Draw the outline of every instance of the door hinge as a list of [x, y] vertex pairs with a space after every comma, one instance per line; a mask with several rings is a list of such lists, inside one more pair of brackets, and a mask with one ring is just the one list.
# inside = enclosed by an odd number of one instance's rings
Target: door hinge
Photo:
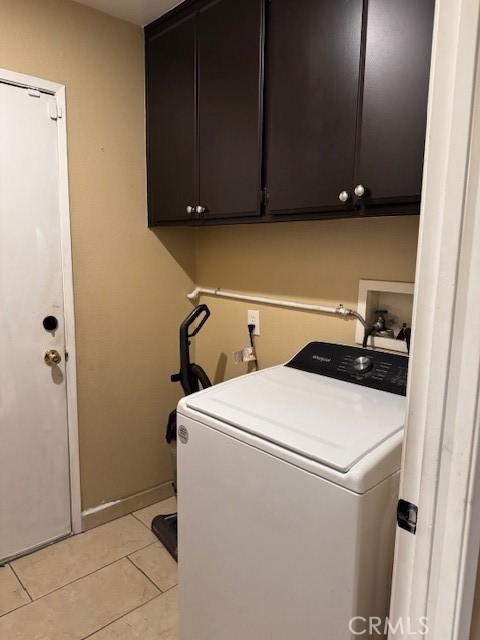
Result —
[[39, 98], [41, 97], [41, 92], [37, 89], [33, 87], [28, 87], [27, 90], [27, 94], [32, 97]]
[[262, 205], [266, 207], [268, 207], [270, 197], [270, 193], [268, 189], [269, 188], [263, 188], [262, 193]]
[[418, 507], [414, 504], [401, 499], [398, 501], [397, 512], [397, 523], [399, 527], [415, 535], [416, 532], [418, 516]]

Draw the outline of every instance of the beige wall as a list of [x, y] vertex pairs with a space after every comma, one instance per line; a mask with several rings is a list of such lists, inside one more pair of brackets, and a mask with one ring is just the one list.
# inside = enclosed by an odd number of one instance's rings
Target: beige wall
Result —
[[[359, 278], [414, 281], [418, 224], [418, 216], [388, 218], [306, 222], [216, 227], [197, 230], [196, 279], [199, 285], [332, 305], [342, 302], [346, 306], [356, 306]], [[335, 317], [209, 298], [204, 298], [212, 311], [212, 316], [197, 340], [196, 359], [216, 381], [244, 373], [247, 365], [234, 365], [232, 352], [248, 344], [246, 317], [248, 307], [261, 310], [261, 335], [256, 339], [259, 362], [264, 367], [285, 361], [306, 342], [312, 340], [337, 341], [341, 343], [354, 343], [354, 322]]]
[[0, 66], [67, 85], [67, 94], [72, 232], [77, 328], [79, 415], [83, 508], [130, 495], [170, 480], [171, 470], [163, 435], [166, 416], [175, 405], [179, 392], [169, 381], [169, 374], [177, 368], [177, 325], [188, 309], [184, 294], [190, 287], [194, 268], [191, 233], [186, 229], [151, 232], [146, 227], [144, 123], [143, 40], [142, 29], [66, 0], [0, 0]]

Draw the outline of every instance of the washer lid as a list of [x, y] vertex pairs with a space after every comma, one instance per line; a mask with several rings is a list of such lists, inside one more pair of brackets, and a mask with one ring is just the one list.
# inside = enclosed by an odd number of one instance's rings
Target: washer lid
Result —
[[384, 441], [403, 428], [405, 415], [405, 397], [386, 392], [360, 386], [347, 382], [283, 366], [279, 366], [238, 378], [187, 397], [184, 401], [189, 408], [253, 434], [343, 473], [347, 473], [354, 465]]

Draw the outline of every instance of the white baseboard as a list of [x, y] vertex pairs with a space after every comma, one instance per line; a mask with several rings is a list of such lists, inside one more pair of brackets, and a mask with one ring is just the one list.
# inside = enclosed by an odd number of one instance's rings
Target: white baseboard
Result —
[[95, 527], [143, 508], [155, 503], [173, 496], [174, 494], [173, 486], [171, 482], [167, 482], [142, 492], [126, 497], [87, 509], [82, 512], [82, 530], [86, 531]]

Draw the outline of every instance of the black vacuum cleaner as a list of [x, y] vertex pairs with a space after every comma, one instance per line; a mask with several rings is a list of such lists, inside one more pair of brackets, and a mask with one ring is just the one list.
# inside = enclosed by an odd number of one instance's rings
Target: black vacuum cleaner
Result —
[[[190, 353], [191, 338], [195, 337], [200, 331], [210, 316], [210, 310], [204, 303], [195, 307], [180, 326], [179, 336], [180, 340], [180, 372], [171, 376], [171, 382], [180, 382], [185, 395], [189, 395], [203, 389], [211, 386], [211, 382], [202, 367], [191, 362]], [[151, 529], [176, 561], [178, 557], [177, 546], [177, 513], [158, 515], [152, 520]], [[167, 426], [166, 439], [172, 451], [173, 465], [175, 475], [174, 486], [176, 491], [176, 434], [177, 430], [176, 417], [176, 409], [170, 413]], [[190, 326], [197, 322], [193, 330], [189, 334]]]

